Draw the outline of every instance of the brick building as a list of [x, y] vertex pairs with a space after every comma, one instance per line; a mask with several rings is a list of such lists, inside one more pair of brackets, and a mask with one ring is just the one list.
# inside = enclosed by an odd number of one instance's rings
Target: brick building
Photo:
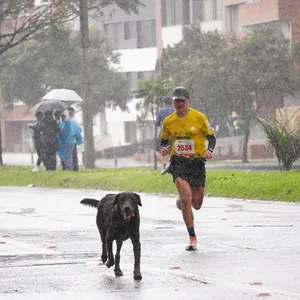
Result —
[[300, 0], [224, 0], [225, 8], [225, 21], [226, 33], [228, 33], [237, 36], [243, 36], [252, 29], [258, 26], [268, 24], [294, 43], [300, 40]]

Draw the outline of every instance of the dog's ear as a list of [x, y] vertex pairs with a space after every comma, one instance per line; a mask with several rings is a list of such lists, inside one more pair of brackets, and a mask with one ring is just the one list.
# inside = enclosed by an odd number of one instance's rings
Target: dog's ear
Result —
[[113, 205], [117, 204], [119, 201], [119, 195], [121, 194], [117, 194], [117, 196], [116, 194], [114, 200]]
[[137, 194], [135, 194], [136, 198], [136, 201], [137, 205], [142, 206], [141, 199], [139, 195]]

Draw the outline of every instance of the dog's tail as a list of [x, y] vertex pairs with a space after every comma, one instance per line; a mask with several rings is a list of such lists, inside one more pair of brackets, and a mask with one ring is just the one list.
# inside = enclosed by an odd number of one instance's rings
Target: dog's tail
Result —
[[84, 205], [85, 205], [97, 208], [100, 202], [101, 201], [99, 201], [95, 199], [87, 198], [83, 198], [85, 199], [82, 199], [80, 203]]

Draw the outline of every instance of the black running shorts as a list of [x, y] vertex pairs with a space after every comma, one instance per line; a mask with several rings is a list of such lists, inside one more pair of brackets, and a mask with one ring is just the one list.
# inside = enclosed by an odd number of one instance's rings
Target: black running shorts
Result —
[[205, 162], [200, 158], [190, 158], [178, 156], [171, 156], [171, 163], [169, 168], [167, 172], [173, 175], [173, 183], [177, 177], [180, 177], [188, 182], [192, 188], [205, 187], [205, 181], [206, 175]]

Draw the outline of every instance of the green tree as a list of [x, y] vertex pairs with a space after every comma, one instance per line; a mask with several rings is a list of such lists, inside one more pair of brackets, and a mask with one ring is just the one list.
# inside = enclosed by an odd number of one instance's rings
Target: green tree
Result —
[[[90, 0], [86, 3], [80, 0], [50, 0], [49, 4], [45, 3], [35, 8], [35, 0], [1, 0], [0, 5], [0, 56], [4, 53], [18, 45], [35, 37], [36, 34], [54, 24], [65, 23], [77, 18], [82, 19], [83, 11], [82, 3], [85, 3], [85, 13], [90, 12], [90, 15], [96, 18], [103, 15], [102, 9], [108, 6], [115, 5], [128, 13], [138, 13], [138, 6], [143, 4], [138, 0]], [[89, 106], [89, 101], [85, 101], [83, 106], [84, 110], [84, 119], [89, 121], [85, 122], [88, 128], [86, 130], [86, 140], [85, 145], [89, 145], [87, 153], [94, 154], [93, 133], [92, 118], [91, 114], [92, 110]], [[1, 134], [0, 136], [0, 164], [3, 164], [2, 155], [2, 151]], [[94, 155], [89, 155], [89, 165], [94, 167]], [[82, 41], [88, 38], [81, 29], [82, 37]], [[85, 26], [87, 28], [88, 15], [86, 14]], [[81, 69], [86, 67], [83, 63]], [[82, 62], [84, 56], [82, 50]], [[82, 43], [82, 49], [84, 48]]]
[[278, 115], [272, 118], [266, 120], [260, 118], [256, 118], [256, 120], [262, 127], [267, 137], [267, 145], [273, 147], [279, 164], [280, 169], [283, 171], [289, 171], [295, 161], [300, 159], [300, 114], [299, 116], [300, 109], [296, 110], [292, 115], [287, 109], [282, 109], [284, 110], [279, 110]]
[[[39, 6], [34, 6], [35, 0], [1, 0], [0, 5], [0, 55], [19, 44], [35, 37], [35, 35], [49, 26], [54, 24], [65, 23], [75, 19], [79, 16], [79, 0], [68, 0], [52, 1], [46, 2]], [[103, 15], [103, 8], [112, 5], [116, 5], [120, 8], [128, 13], [138, 13], [138, 7], [142, 3], [138, 0], [88, 0], [88, 9], [91, 16], [97, 18]]]
[[191, 105], [200, 110], [211, 117], [219, 117], [221, 111], [225, 116], [229, 110], [230, 112], [229, 101], [225, 101], [220, 82], [219, 70], [222, 66], [219, 60], [220, 53], [227, 47], [228, 41], [216, 32], [203, 33], [198, 29], [193, 28], [184, 30], [184, 39], [173, 47], [169, 47], [165, 50], [161, 59], [158, 63], [158, 69], [164, 77], [171, 78], [174, 86], [182, 85], [186, 87], [190, 93], [192, 100]]
[[[72, 37], [72, 32], [65, 26], [53, 26], [47, 31], [37, 36], [36, 39], [23, 44], [16, 47], [4, 55], [0, 63], [0, 80], [2, 87], [4, 97], [7, 103], [12, 103], [17, 100], [21, 100], [31, 106], [37, 103], [48, 90], [52, 88], [65, 88], [81, 91], [81, 84], [80, 45], [79, 36]], [[118, 55], [113, 53], [107, 40], [100, 31], [91, 31], [91, 42], [89, 55], [92, 63], [91, 76], [91, 99], [90, 103], [93, 113], [95, 114], [104, 109], [106, 106], [113, 107], [117, 106], [124, 110], [128, 107], [126, 104], [129, 98], [129, 83], [123, 76], [111, 67], [111, 62], [118, 63]]]
[[[146, 80], [138, 80], [138, 87], [136, 93], [136, 98], [139, 99], [139, 103], [137, 105], [137, 109], [140, 113], [140, 121], [146, 120], [150, 115], [155, 125], [156, 117], [159, 109], [162, 105], [162, 98], [170, 94], [172, 90], [170, 80], [160, 75], [158, 75]], [[157, 158], [154, 152], [154, 168], [157, 169]], [[155, 141], [158, 133], [157, 130], [157, 126], [155, 126], [154, 141]]]
[[248, 162], [247, 148], [249, 137], [251, 121], [253, 117], [258, 116], [268, 108], [270, 114], [270, 108], [282, 107], [283, 97], [289, 94], [293, 94], [296, 90], [299, 74], [295, 66], [296, 60], [289, 42], [269, 28], [261, 28], [240, 39], [231, 39], [222, 36], [217, 33], [203, 33], [199, 30], [192, 28], [185, 31], [183, 40], [172, 48], [168, 48], [163, 56], [165, 75], [172, 78], [174, 83], [186, 86], [190, 90], [195, 107], [201, 110], [211, 118], [223, 119], [230, 115], [232, 111], [238, 111], [243, 121], [244, 142], [243, 147], [243, 162]]
[[243, 152], [243, 163], [248, 162], [248, 154], [247, 152], [251, 120], [256, 117], [261, 115], [266, 116], [266, 114], [270, 115], [275, 109], [283, 106], [283, 97], [295, 93], [297, 86], [297, 82], [299, 75], [296, 66], [296, 62], [292, 54], [290, 42], [268, 27], [264, 27], [256, 30], [242, 39], [238, 40], [228, 49], [221, 75], [229, 89], [229, 97], [231, 96], [232, 108], [239, 113], [244, 123], [243, 128], [244, 135]]

